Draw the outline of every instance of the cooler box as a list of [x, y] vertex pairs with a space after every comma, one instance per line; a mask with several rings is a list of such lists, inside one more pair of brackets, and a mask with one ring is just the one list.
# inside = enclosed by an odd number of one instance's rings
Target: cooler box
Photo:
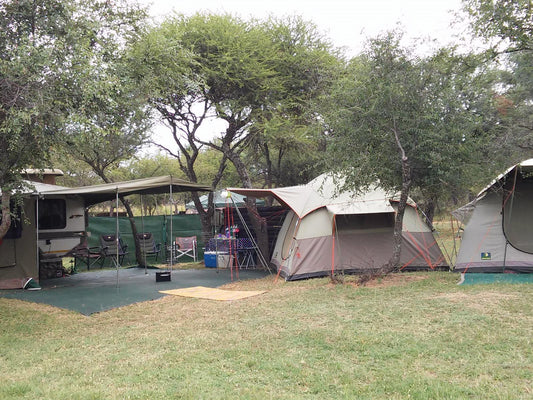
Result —
[[220, 254], [217, 256], [218, 268], [232, 268], [233, 264], [233, 256], [228, 254]]
[[215, 252], [204, 252], [204, 261], [205, 267], [212, 268], [216, 268], [217, 266], [217, 253]]

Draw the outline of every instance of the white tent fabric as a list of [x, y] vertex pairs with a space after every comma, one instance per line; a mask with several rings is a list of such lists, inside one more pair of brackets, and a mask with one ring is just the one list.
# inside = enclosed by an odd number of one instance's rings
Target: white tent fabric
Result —
[[[338, 190], [340, 182], [325, 173], [306, 185], [271, 189], [251, 189], [229, 188], [232, 192], [254, 197], [274, 196], [282, 205], [290, 208], [278, 236], [271, 260], [282, 276], [289, 280], [326, 275], [336, 271], [353, 272], [368, 271], [379, 267], [388, 261], [392, 253], [392, 246], [395, 205], [394, 197], [376, 186], [359, 193]], [[429, 228], [418, 215], [414, 207], [408, 207], [404, 219], [404, 245], [402, 249], [402, 263], [406, 269], [446, 267], [446, 262]]]

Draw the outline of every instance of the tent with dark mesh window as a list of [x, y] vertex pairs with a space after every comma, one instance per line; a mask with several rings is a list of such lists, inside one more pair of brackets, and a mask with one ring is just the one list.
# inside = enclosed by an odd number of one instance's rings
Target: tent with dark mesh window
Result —
[[459, 272], [479, 272], [488, 273], [505, 272], [528, 273], [533, 272], [533, 159], [529, 159], [513, 166], [495, 179], [477, 195], [473, 201], [456, 210], [451, 214], [465, 225], [460, 248], [456, 261], [455, 270]]
[[[232, 188], [227, 190], [251, 197], [261, 197], [272, 196], [282, 205], [289, 209], [276, 241], [271, 260], [281, 276], [288, 280], [300, 279], [327, 275], [340, 272], [347, 273], [363, 273], [376, 270], [389, 261], [392, 254], [394, 218], [397, 207], [397, 198], [377, 186], [360, 193], [339, 190], [340, 182], [325, 173], [306, 185], [272, 189], [240, 189]], [[418, 213], [415, 203], [410, 200], [405, 212], [403, 223], [403, 242], [401, 252], [401, 270], [432, 269], [448, 269], [447, 263], [433, 235], [432, 230]]]

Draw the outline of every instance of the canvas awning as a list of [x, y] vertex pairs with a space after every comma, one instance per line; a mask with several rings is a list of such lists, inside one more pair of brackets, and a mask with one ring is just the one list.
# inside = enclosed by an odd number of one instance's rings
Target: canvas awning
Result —
[[212, 189], [205, 185], [194, 183], [170, 176], [160, 176], [158, 177], [144, 178], [134, 180], [71, 188], [53, 189], [46, 189], [42, 191], [36, 188], [37, 192], [34, 192], [35, 195], [77, 195], [84, 198], [86, 207], [92, 205], [105, 201], [114, 200], [117, 195], [127, 196], [133, 194], [159, 194], [173, 192], [171, 193], [190, 191], [209, 191]]
[[258, 189], [230, 188], [226, 190], [251, 197], [261, 197], [272, 196], [282, 205], [291, 209], [299, 218], [303, 218], [308, 214], [320, 208], [325, 207], [333, 214], [337, 215], [383, 213], [394, 213], [395, 211], [391, 204], [392, 196], [385, 191], [377, 187], [372, 187], [371, 190], [359, 192], [339, 191], [337, 182], [327, 175], [321, 175], [306, 185], [294, 186], [282, 188], [268, 189]]
[[226, 190], [249, 197], [253, 197], [260, 198], [270, 196], [274, 197], [280, 204], [293, 210], [300, 218], [321, 207], [325, 206], [324, 201], [311, 187], [305, 186], [294, 186], [290, 187], [271, 189], [256, 189], [234, 188], [229, 188]]

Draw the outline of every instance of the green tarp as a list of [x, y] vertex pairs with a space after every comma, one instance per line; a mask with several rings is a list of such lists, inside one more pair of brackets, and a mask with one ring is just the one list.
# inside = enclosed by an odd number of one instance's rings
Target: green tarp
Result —
[[459, 284], [463, 285], [484, 284], [492, 284], [496, 283], [503, 284], [522, 284], [533, 283], [533, 274], [529, 273], [476, 273], [465, 273], [461, 274], [461, 279]]
[[[200, 219], [198, 215], [194, 215], [182, 214], [184, 215], [166, 216], [158, 216], [136, 217], [135, 220], [138, 232], [152, 232], [156, 244], [160, 242], [162, 251], [158, 258], [157, 263], [165, 263], [166, 257], [165, 249], [167, 244], [171, 243], [171, 223], [170, 218], [172, 218], [172, 237], [197, 236], [198, 244], [198, 259], [202, 261], [204, 245], [202, 235], [202, 229]], [[89, 217], [89, 223], [87, 229], [90, 234], [88, 242], [89, 247], [100, 247], [100, 235], [116, 234], [116, 221], [115, 217]], [[125, 217], [119, 217], [119, 234], [122, 239], [128, 246], [128, 254], [124, 261], [124, 265], [136, 265], [135, 258], [135, 247], [129, 219]], [[153, 263], [153, 258], [149, 258], [147, 263]]]

